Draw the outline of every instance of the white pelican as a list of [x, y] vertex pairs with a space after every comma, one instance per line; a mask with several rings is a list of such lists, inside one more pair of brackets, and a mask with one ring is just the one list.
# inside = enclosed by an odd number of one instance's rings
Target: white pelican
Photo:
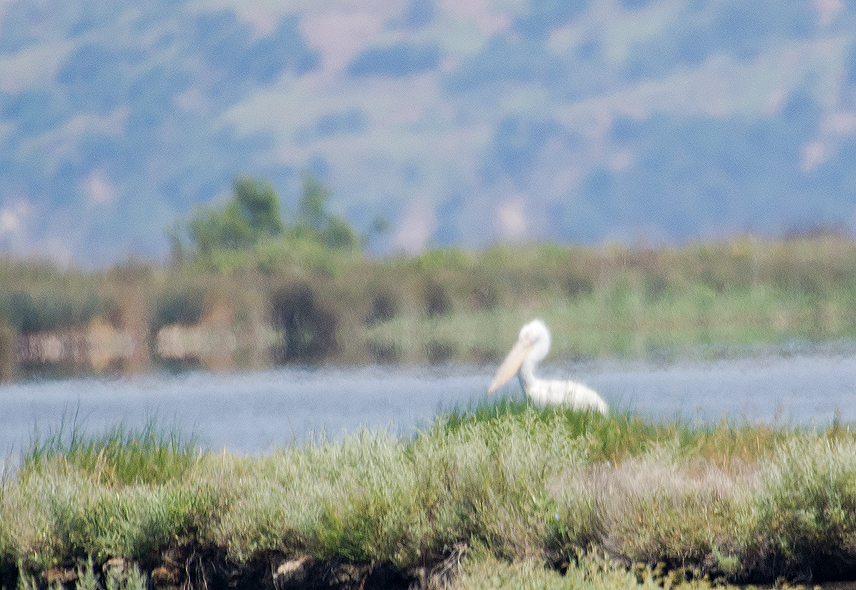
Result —
[[594, 390], [583, 384], [572, 381], [544, 380], [534, 377], [534, 368], [548, 354], [551, 341], [550, 334], [545, 324], [537, 319], [523, 326], [516, 342], [496, 372], [488, 388], [488, 394], [491, 394], [508, 381], [514, 374], [518, 374], [521, 385], [527, 396], [539, 405], [564, 405], [579, 410], [596, 410], [605, 415], [608, 410], [607, 404]]

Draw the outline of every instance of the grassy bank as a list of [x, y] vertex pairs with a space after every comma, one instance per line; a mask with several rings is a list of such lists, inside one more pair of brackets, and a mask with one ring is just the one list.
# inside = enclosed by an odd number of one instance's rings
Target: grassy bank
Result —
[[180, 440], [148, 430], [133, 434], [120, 429], [92, 442], [75, 438], [35, 446], [15, 476], [6, 478], [0, 491], [0, 561], [5, 587], [85, 577], [90, 559], [92, 573], [152, 580], [157, 587], [209, 587], [203, 578], [248, 587], [291, 587], [302, 579], [330, 582], [339, 587], [439, 587], [444, 580], [459, 588], [581, 587], [572, 580], [586, 580], [584, 587], [631, 587], [656, 575], [683, 579], [770, 582], [780, 577], [803, 581], [854, 576], [856, 559], [856, 435], [839, 425], [820, 431], [735, 424], [650, 423], [632, 415], [599, 416], [536, 408], [517, 402], [502, 403], [439, 416], [429, 428], [406, 440], [381, 432], [362, 432], [338, 442], [318, 441], [256, 457], [200, 452]]

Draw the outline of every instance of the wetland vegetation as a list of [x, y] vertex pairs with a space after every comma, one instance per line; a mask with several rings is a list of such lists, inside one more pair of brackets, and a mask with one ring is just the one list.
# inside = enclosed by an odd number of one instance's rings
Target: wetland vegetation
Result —
[[222, 368], [252, 368], [278, 363], [390, 363], [493, 362], [500, 358], [522, 324], [539, 315], [554, 331], [553, 358], [648, 357], [692, 350], [856, 338], [856, 242], [844, 236], [823, 235], [768, 242], [754, 238], [653, 249], [563, 247], [553, 245], [497, 246], [480, 253], [438, 249], [415, 257], [372, 259], [356, 251], [326, 248], [311, 241], [292, 248], [273, 238], [238, 251], [227, 251], [234, 265], [214, 267], [209, 255], [162, 267], [130, 263], [99, 271], [60, 270], [48, 264], [5, 260], [0, 265], [0, 375], [12, 378], [52, 368], [68, 371], [140, 371], [159, 366]]
[[631, 588], [656, 585], [772, 582], [779, 579], [806, 583], [852, 577], [856, 569], [856, 434], [838, 423], [822, 430], [729, 423], [648, 422], [633, 414], [598, 415], [551, 409], [543, 411], [523, 402], [503, 401], [441, 413], [432, 424], [409, 438], [366, 430], [335, 442], [322, 439], [257, 456], [205, 451], [152, 425], [136, 433], [119, 428], [94, 440], [62, 431], [35, 443], [15, 474], [7, 473], [0, 488], [0, 560], [4, 588], [56, 586], [61, 583], [106, 587], [289, 588]]

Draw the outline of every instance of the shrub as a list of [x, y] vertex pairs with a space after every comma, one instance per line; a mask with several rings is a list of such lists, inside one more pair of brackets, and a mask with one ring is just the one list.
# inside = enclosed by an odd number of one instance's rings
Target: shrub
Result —
[[777, 567], [779, 573], [816, 572], [827, 577], [834, 577], [852, 569], [850, 565], [856, 558], [856, 440], [837, 440], [811, 434], [793, 437], [782, 445], [762, 467], [762, 482], [753, 504], [756, 527], [748, 548], [763, 560], [760, 567]]

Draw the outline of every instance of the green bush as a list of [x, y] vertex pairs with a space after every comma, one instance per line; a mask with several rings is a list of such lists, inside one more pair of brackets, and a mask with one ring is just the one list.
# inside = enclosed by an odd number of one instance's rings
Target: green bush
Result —
[[832, 576], [835, 570], [856, 559], [856, 442], [851, 438], [844, 440], [832, 440], [823, 436], [806, 435], [793, 438], [778, 448], [769, 461], [764, 462], [761, 472], [761, 486], [754, 500], [753, 507], [757, 521], [754, 539], [763, 539], [759, 544], [750, 546], [759, 555], [772, 557], [790, 571], [823, 571]]
[[201, 319], [205, 311], [205, 290], [202, 286], [192, 285], [190, 286], [181, 286], [177, 289], [172, 288], [163, 291], [156, 296], [153, 309], [150, 315], [150, 321], [155, 331], [161, 327], [172, 324], [178, 324], [187, 326], [197, 324]]
[[85, 325], [104, 310], [104, 303], [95, 292], [71, 292], [63, 290], [59, 284], [35, 294], [28, 291], [16, 290], [0, 294], [0, 317], [5, 319], [13, 329], [20, 333], [32, 333], [51, 330], [56, 330]]

